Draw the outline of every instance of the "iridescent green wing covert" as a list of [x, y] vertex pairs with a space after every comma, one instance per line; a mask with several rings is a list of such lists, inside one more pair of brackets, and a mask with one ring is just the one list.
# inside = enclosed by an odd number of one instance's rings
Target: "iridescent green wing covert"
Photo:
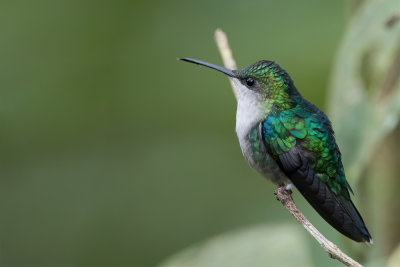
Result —
[[303, 101], [291, 109], [270, 114], [262, 123], [264, 143], [268, 151], [274, 158], [282, 170], [308, 201], [328, 223], [347, 236], [351, 233], [352, 237], [360, 241], [369, 240], [370, 235], [365, 227], [361, 217], [351, 201], [349, 193], [350, 187], [346, 180], [341, 160], [341, 155], [334, 138], [330, 121], [323, 112], [307, 101]]
[[319, 110], [308, 110], [298, 104], [295, 108], [282, 111], [275, 115], [268, 116], [264, 123], [263, 133], [265, 142], [269, 145], [273, 156], [276, 157], [288, 151], [295, 146], [299, 149], [307, 152], [305, 156], [319, 179], [326, 183], [331, 191], [336, 194], [343, 194], [348, 196], [347, 189], [351, 189], [346, 180], [341, 160], [341, 155], [333, 136], [333, 132], [329, 121], [325, 115]]

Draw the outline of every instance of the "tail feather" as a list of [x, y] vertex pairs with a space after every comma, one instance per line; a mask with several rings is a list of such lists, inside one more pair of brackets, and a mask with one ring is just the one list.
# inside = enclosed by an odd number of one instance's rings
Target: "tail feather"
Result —
[[[292, 169], [286, 173], [292, 182], [300, 192], [316, 211], [333, 227], [344, 235], [358, 242], [366, 242], [372, 244], [372, 239], [367, 229], [361, 216], [352, 202], [349, 195], [335, 195], [322, 180], [318, 178], [313, 170], [310, 166], [307, 159], [300, 156], [297, 160], [301, 161], [298, 168]], [[284, 163], [286, 161], [282, 158], [281, 159]]]

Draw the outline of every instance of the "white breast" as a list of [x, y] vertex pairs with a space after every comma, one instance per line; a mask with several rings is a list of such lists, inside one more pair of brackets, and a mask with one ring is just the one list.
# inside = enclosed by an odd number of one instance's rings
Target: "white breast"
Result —
[[259, 122], [266, 117], [268, 111], [257, 93], [248, 89], [237, 79], [232, 79], [236, 88], [237, 105], [236, 122], [236, 130], [239, 140], [239, 141], [247, 136], [251, 129]]
[[260, 96], [255, 92], [248, 89], [236, 79], [232, 79], [235, 86], [235, 95], [237, 99], [236, 128], [237, 134], [242, 152], [249, 165], [260, 173], [265, 177], [271, 180], [276, 184], [280, 184], [286, 181], [286, 176], [281, 171], [279, 167], [271, 157], [266, 153], [263, 158], [262, 162], [255, 160], [252, 147], [249, 137], [249, 134], [252, 128], [265, 119], [269, 111], [269, 105], [264, 99], [260, 99]]

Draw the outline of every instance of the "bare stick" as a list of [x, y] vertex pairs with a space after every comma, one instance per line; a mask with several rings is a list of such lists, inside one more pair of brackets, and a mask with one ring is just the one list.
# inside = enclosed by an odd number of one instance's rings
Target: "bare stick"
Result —
[[[291, 191], [286, 190], [284, 187], [280, 187], [274, 191], [276, 197], [283, 205], [292, 215], [313, 237], [328, 254], [331, 258], [336, 259], [341, 262], [347, 266], [354, 267], [362, 267], [362, 266], [344, 253], [334, 244], [324, 237], [308, 220], [296, 206], [291, 195]], [[232, 53], [226, 35], [222, 30], [218, 29], [215, 32], [215, 40], [217, 44], [218, 48], [223, 60], [225, 67], [232, 69], [237, 69], [236, 64], [233, 58]], [[230, 80], [233, 91], [236, 97], [236, 90], [234, 85], [232, 81]]]
[[363, 267], [360, 264], [341, 251], [338, 247], [323, 236], [308, 220], [297, 207], [291, 195], [291, 191], [287, 191], [284, 187], [279, 187], [274, 193], [276, 197], [292, 215], [296, 219], [314, 238], [327, 253], [328, 253], [331, 258], [338, 260], [347, 266], [356, 267]]
[[[226, 34], [220, 29], [216, 29], [214, 36], [217, 45], [220, 53], [225, 67], [231, 69], [237, 69], [237, 66], [235, 61], [232, 55], [232, 52], [229, 46], [228, 40]], [[229, 79], [233, 92], [237, 99], [237, 95], [236, 91], [237, 91], [233, 82], [231, 79]]]

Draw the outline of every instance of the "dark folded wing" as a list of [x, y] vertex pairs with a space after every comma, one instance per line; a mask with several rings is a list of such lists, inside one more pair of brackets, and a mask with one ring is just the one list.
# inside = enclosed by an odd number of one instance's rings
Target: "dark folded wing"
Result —
[[350, 187], [346, 180], [339, 150], [336, 144], [330, 122], [323, 112], [308, 102], [304, 102], [303, 105], [298, 105], [296, 108], [269, 115], [262, 124], [263, 128], [263, 140], [268, 151], [283, 171], [306, 199], [326, 221], [343, 234], [356, 241], [370, 241], [370, 236], [359, 213], [352, 202], [349, 193]]
[[359, 213], [352, 202], [351, 199], [341, 195], [337, 195], [331, 191], [327, 185], [319, 178], [311, 167], [306, 157], [302, 156], [301, 152], [296, 147], [292, 147], [289, 151], [278, 156], [279, 160], [278, 164], [300, 192], [313, 207], [327, 222], [344, 235], [356, 241], [360, 242], [365, 241], [370, 242], [371, 238]]

